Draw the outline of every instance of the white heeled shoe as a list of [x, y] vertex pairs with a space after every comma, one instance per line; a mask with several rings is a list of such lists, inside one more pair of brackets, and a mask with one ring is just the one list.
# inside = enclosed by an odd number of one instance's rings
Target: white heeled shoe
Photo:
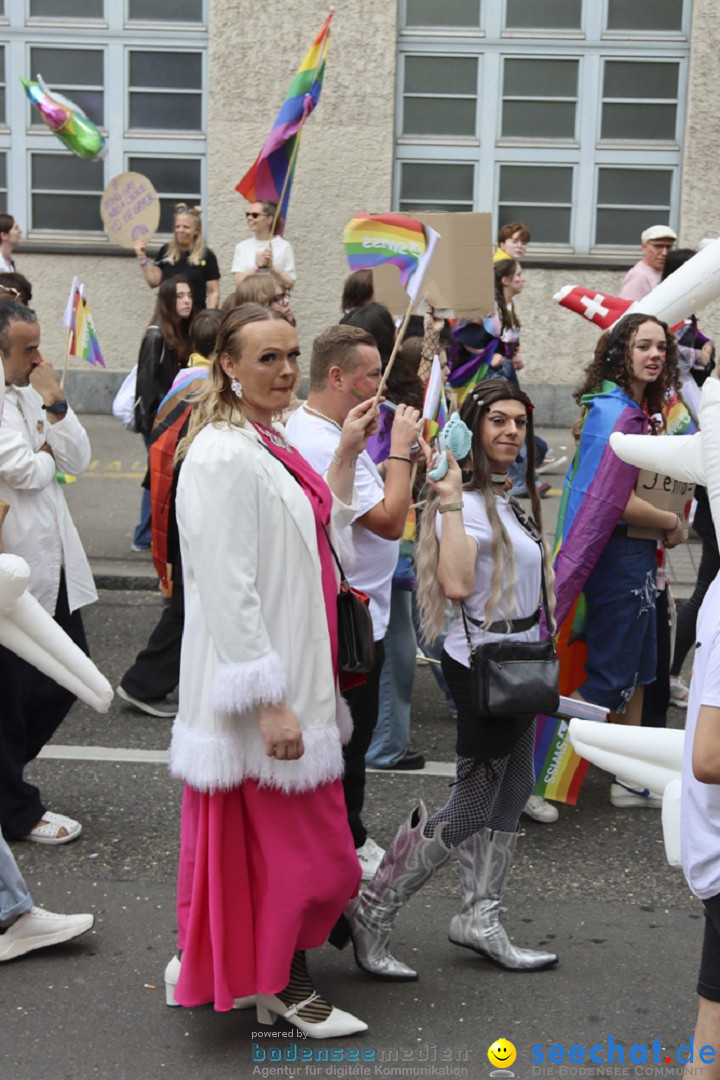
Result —
[[[181, 959], [175, 954], [166, 966], [164, 975], [165, 985], [166, 1005], [173, 1007], [179, 1006], [179, 1002], [175, 998], [175, 990], [179, 977], [181, 969]], [[256, 1003], [256, 997], [253, 995], [248, 997], [236, 998], [234, 1001], [233, 1009], [245, 1009], [253, 1007]]]
[[276, 995], [256, 994], [256, 1014], [259, 1023], [273, 1025], [278, 1016], [285, 1019], [311, 1038], [322, 1039], [352, 1035], [367, 1031], [368, 1025], [345, 1011], [332, 1007], [329, 1015], [325, 1020], [318, 1022], [309, 1022], [298, 1016], [298, 1012], [318, 999], [321, 996], [314, 991], [307, 999], [289, 1007]]

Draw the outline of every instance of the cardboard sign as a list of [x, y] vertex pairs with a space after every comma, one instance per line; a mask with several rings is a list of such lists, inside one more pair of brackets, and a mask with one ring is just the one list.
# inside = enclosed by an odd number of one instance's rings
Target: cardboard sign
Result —
[[158, 227], [160, 216], [160, 203], [158, 195], [152, 183], [143, 175], [135, 172], [125, 172], [117, 175], [110, 180], [103, 193], [100, 203], [100, 212], [105, 230], [110, 240], [126, 248], [133, 248], [135, 242], [140, 239], [150, 240]]
[[[685, 539], [689, 532], [688, 517], [689, 506], [694, 494], [694, 483], [675, 479], [671, 477], [646, 470], [640, 470], [635, 489], [636, 495], [656, 508], [683, 516]], [[645, 539], [662, 540], [664, 536], [663, 531], [635, 526], [628, 526], [627, 537]]]
[[[494, 301], [494, 286], [492, 254], [491, 214], [475, 212], [416, 212], [412, 217], [436, 230], [440, 236], [421, 291], [425, 301], [442, 317], [476, 318], [491, 315]], [[408, 297], [400, 281], [398, 268], [391, 264], [385, 264], [373, 269], [374, 294], [377, 301], [386, 305], [395, 316], [404, 315], [408, 305]]]

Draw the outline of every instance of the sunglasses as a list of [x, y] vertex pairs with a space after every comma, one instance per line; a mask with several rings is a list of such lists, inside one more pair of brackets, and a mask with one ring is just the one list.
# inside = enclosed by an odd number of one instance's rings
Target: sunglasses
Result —
[[263, 212], [246, 212], [246, 219], [257, 219], [262, 216], [271, 216]]

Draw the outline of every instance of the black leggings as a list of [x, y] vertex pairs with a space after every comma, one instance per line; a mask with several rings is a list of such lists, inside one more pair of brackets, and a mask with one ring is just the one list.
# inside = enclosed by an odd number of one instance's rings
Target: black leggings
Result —
[[[533, 721], [506, 756], [483, 762], [461, 755], [456, 755], [456, 778], [448, 803], [429, 819], [424, 830], [425, 836], [432, 837], [441, 821], [446, 823], [442, 841], [449, 847], [455, 847], [483, 827], [504, 832], [516, 832], [521, 813], [534, 787], [534, 755], [535, 725]], [[469, 669], [453, 663], [448, 671], [448, 681], [460, 716], [471, 707]]]

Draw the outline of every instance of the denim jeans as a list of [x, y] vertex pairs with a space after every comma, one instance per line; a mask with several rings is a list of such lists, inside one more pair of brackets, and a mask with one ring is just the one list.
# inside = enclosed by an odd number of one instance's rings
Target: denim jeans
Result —
[[408, 749], [412, 693], [415, 675], [417, 646], [412, 618], [412, 592], [393, 589], [391, 596], [390, 620], [384, 640], [385, 660], [380, 680], [378, 718], [370, 745], [366, 754], [366, 764], [370, 767], [387, 767], [396, 763]]
[[[144, 548], [151, 547], [152, 537], [151, 495], [148, 488], [143, 487], [142, 490], [140, 512], [140, 519], [134, 531], [132, 541], [133, 545]], [[146, 449], [149, 447], [150, 436], [142, 435]]]
[[444, 629], [436, 640], [432, 642], [428, 642], [422, 639], [420, 624], [420, 615], [417, 603], [417, 595], [412, 593], [412, 617], [418, 643], [424, 655], [429, 659], [439, 661], [430, 665], [431, 671], [439, 688], [445, 697], [451, 716], [457, 717], [457, 710], [452, 695], [439, 663], [443, 649], [444, 642], [453, 619], [452, 605], [448, 600], [446, 604]]
[[10, 849], [0, 831], [0, 923], [25, 913], [32, 907], [32, 899]]

